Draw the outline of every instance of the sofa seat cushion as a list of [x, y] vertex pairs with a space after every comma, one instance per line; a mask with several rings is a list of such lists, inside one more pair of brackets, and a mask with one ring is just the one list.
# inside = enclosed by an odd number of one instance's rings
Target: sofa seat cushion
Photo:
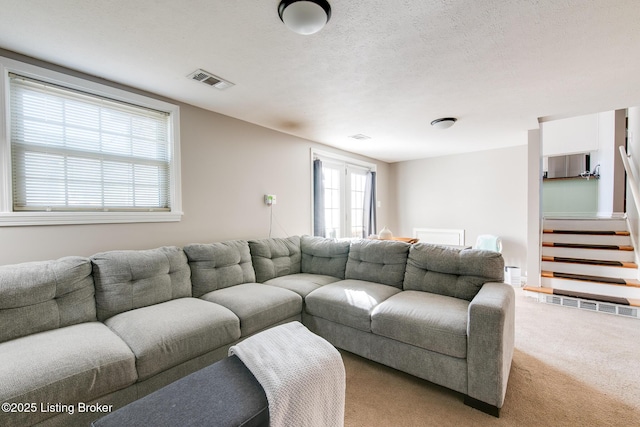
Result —
[[160, 372], [233, 342], [240, 337], [239, 319], [229, 310], [222, 306], [198, 299], [187, 297], [173, 300], [121, 313], [106, 320], [105, 324], [114, 331], [129, 345], [136, 357], [136, 364], [139, 380], [144, 380]]
[[302, 313], [302, 297], [294, 292], [277, 287], [254, 283], [248, 283], [222, 289], [205, 294], [201, 298], [225, 307], [234, 313], [240, 320], [241, 336], [246, 336]]
[[267, 281], [264, 283], [269, 285], [287, 289], [297, 293], [304, 298], [311, 292], [325, 285], [339, 281], [340, 279], [333, 276], [316, 274], [300, 273], [275, 278]]
[[466, 358], [467, 348], [467, 323], [469, 302], [461, 299], [418, 291], [404, 291], [391, 297], [373, 309], [371, 330], [375, 334], [387, 337], [401, 342], [432, 351], [458, 358]]
[[0, 402], [21, 403], [30, 402], [38, 404], [36, 413], [0, 413], [0, 425], [32, 425], [55, 414], [42, 412], [41, 405], [60, 403], [88, 402], [136, 383], [135, 356], [127, 345], [112, 331], [102, 323], [89, 322], [34, 334], [0, 344]]
[[371, 313], [376, 306], [401, 291], [396, 287], [370, 282], [358, 280], [344, 280], [323, 286], [307, 295], [305, 300], [307, 313], [331, 321], [365, 331], [371, 331]]

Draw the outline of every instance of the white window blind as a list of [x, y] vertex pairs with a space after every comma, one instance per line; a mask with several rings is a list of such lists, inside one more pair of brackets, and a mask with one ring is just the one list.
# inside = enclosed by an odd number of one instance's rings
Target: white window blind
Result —
[[170, 211], [170, 192], [171, 150], [169, 138], [169, 114], [81, 92], [10, 73], [10, 132], [11, 142], [13, 211]]

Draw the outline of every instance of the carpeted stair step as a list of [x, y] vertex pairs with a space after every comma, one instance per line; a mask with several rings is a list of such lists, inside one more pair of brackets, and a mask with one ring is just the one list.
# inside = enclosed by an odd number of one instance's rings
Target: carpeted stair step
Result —
[[626, 236], [630, 236], [630, 232], [628, 231], [599, 230], [568, 230], [548, 229], [544, 229], [542, 233], [555, 234], [567, 234], [590, 235], [607, 235]]
[[612, 303], [622, 305], [626, 305], [636, 307], [640, 307], [640, 299], [636, 299], [619, 297], [579, 292], [575, 291], [541, 287], [526, 286], [522, 289], [526, 291], [532, 292], [571, 297], [602, 302]]
[[640, 289], [640, 281], [633, 279], [612, 278], [608, 277], [576, 274], [548, 271], [542, 271], [541, 274], [542, 277], [574, 280], [592, 282], [596, 282], [601, 284], [618, 285], [622, 286], [639, 287]]
[[630, 268], [637, 268], [637, 264], [633, 262], [614, 261], [576, 258], [564, 257], [548, 256], [542, 256], [542, 261], [555, 262], [567, 263], [580, 264], [590, 265], [605, 266], [613, 267]]
[[634, 250], [633, 246], [621, 245], [612, 245], [596, 244], [568, 243], [546, 242], [542, 242], [543, 247], [569, 248], [578, 249], [590, 249], [609, 250], [632, 251]]

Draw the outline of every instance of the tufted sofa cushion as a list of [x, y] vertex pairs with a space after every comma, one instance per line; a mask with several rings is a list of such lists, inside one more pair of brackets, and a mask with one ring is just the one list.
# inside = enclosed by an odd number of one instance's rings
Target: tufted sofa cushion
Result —
[[13, 265], [0, 266], [0, 326], [0, 343], [35, 333], [96, 320], [96, 312], [94, 298], [94, 285], [91, 273], [91, 264], [88, 258], [72, 256], [50, 261], [32, 262]]
[[328, 239], [320, 237], [302, 236], [300, 244], [301, 254], [301, 269], [302, 273], [317, 274], [336, 277], [340, 279], [345, 279], [345, 272], [350, 246], [349, 241], [342, 241], [335, 239]]
[[375, 282], [396, 287], [402, 289], [406, 263], [410, 245], [406, 243], [398, 241], [370, 240], [358, 240], [351, 243], [348, 260], [346, 265], [345, 278]]
[[404, 290], [418, 290], [463, 299], [471, 302], [485, 282], [502, 282], [504, 274], [504, 260], [500, 253], [492, 251], [473, 249], [460, 249], [423, 243], [419, 243], [412, 246], [408, 257], [404, 283]]
[[256, 276], [256, 282], [263, 283], [273, 278], [292, 274], [296, 274], [301, 272], [301, 261], [300, 240], [300, 236], [293, 236], [286, 238], [270, 238], [258, 240], [249, 240], [249, 244], [252, 261]]
[[98, 320], [103, 321], [110, 317], [122, 312], [163, 302], [178, 298], [191, 296], [190, 270], [186, 256], [180, 247], [162, 247], [157, 249], [145, 250], [130, 250], [103, 252], [91, 257], [96, 293], [96, 304]]
[[200, 297], [209, 292], [240, 284], [256, 282], [255, 273], [252, 264], [251, 255], [247, 241], [237, 240], [210, 244], [195, 244], [187, 245], [183, 249], [188, 258], [191, 271], [192, 291], [194, 297]]

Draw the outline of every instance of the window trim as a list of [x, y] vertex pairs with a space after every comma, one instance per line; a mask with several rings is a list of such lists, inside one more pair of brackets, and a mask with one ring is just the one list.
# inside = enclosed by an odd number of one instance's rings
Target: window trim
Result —
[[[171, 222], [180, 221], [182, 217], [180, 162], [180, 107], [174, 104], [88, 80], [0, 56], [0, 98], [4, 107], [0, 118], [0, 226], [58, 225], [65, 224], [133, 223], [138, 222]], [[10, 125], [9, 73], [13, 73], [95, 95], [169, 113], [169, 122], [170, 154], [171, 158], [169, 191], [170, 195], [170, 210], [166, 212], [93, 212], [89, 211], [69, 212], [47, 212], [13, 211], [12, 192], [12, 177]]]
[[[344, 168], [353, 167], [351, 168], [360, 169], [373, 172], [377, 172], [377, 165], [373, 163], [361, 160], [351, 157], [335, 153], [315, 149], [311, 147], [310, 154], [310, 207], [311, 217], [310, 228], [311, 232], [310, 235], [313, 235], [314, 227], [314, 190], [313, 163], [315, 159], [319, 159], [325, 162], [335, 165], [339, 165]], [[339, 239], [353, 239], [350, 237], [342, 237]], [[345, 224], [341, 224], [342, 229]], [[343, 181], [347, 181], [346, 180], [343, 176]], [[345, 193], [342, 197], [346, 197]]]

